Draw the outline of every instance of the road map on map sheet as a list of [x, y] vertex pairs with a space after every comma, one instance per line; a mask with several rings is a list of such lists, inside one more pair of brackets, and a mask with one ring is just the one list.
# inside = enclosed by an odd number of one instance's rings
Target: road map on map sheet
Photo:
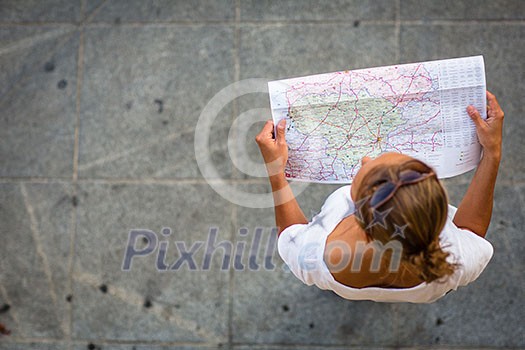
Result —
[[466, 112], [466, 107], [473, 104], [486, 119], [486, 87], [483, 56], [468, 57], [328, 73], [269, 82], [270, 101], [274, 126], [282, 119], [287, 121], [286, 139], [289, 149], [289, 157], [285, 172], [287, 178], [301, 181], [327, 183], [350, 183], [361, 165], [361, 158], [365, 156], [375, 157], [386, 152], [398, 152], [420, 159], [433, 167], [440, 178], [452, 177], [473, 169], [479, 162], [481, 155], [481, 146], [478, 141], [475, 126]]

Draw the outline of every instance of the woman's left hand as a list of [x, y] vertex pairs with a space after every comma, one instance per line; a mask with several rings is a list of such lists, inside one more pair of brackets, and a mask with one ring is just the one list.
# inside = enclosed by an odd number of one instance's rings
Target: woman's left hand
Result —
[[274, 124], [272, 120], [268, 120], [259, 134], [255, 137], [255, 141], [257, 142], [266, 165], [267, 171], [269, 176], [277, 175], [283, 173], [284, 175], [285, 166], [288, 159], [288, 147], [286, 143], [285, 136], [286, 120], [282, 119], [277, 126], [277, 135], [275, 139], [273, 137]]

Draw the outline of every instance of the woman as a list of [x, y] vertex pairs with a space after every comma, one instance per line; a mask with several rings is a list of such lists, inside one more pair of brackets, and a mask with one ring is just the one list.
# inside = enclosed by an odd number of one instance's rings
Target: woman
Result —
[[458, 208], [448, 204], [447, 193], [431, 167], [409, 156], [396, 153], [385, 153], [374, 159], [365, 156], [352, 184], [339, 188], [328, 197], [320, 212], [309, 223], [298, 204], [283, 173], [288, 155], [285, 137], [285, 120], [278, 123], [276, 139], [273, 138], [273, 123], [270, 119], [256, 138], [267, 167], [275, 204], [276, 224], [279, 228], [278, 251], [295, 276], [308, 285], [331, 290], [346, 299], [397, 302], [431, 303], [447, 293], [476, 280], [493, 255], [493, 246], [484, 239], [491, 219], [494, 188], [501, 156], [502, 127], [504, 115], [494, 95], [487, 91], [487, 119], [482, 119], [474, 106], [468, 106], [467, 111], [476, 126], [477, 134], [483, 150], [481, 159], [470, 185]]

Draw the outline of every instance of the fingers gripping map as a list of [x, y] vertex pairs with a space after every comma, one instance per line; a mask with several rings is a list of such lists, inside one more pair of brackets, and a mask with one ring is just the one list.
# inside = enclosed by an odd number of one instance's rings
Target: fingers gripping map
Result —
[[365, 156], [375, 157], [386, 152], [397, 152], [409, 155], [426, 162], [434, 168], [440, 178], [451, 177], [473, 169], [480, 161], [481, 147], [477, 139], [475, 126], [466, 112], [466, 107], [473, 104], [486, 119], [485, 80], [483, 56], [470, 57], [337, 72], [269, 82], [270, 103], [275, 126], [282, 118], [287, 121], [286, 138], [289, 149], [289, 157], [286, 168], [286, 177], [293, 180], [328, 183], [351, 183], [361, 164], [361, 158]]

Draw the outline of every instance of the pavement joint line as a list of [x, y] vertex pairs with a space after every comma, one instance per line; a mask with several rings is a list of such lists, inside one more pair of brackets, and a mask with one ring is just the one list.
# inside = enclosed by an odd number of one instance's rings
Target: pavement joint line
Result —
[[81, 18], [84, 18], [84, 15], [86, 11], [86, 0], [81, 0], [80, 3], [80, 12]]
[[[73, 277], [72, 277], [75, 259], [74, 253], [75, 251], [76, 234], [77, 218], [77, 207], [72, 206], [70, 214], [70, 224], [69, 235], [70, 239], [69, 252], [67, 263], [68, 274], [67, 275], [67, 283], [66, 287], [68, 295], [73, 295]], [[67, 310], [67, 319], [68, 325], [65, 339], [68, 341], [69, 347], [72, 350], [71, 339], [72, 341], [73, 319], [73, 303], [69, 302]], [[73, 198], [77, 196], [77, 187], [76, 183], [72, 183], [72, 196]]]
[[[78, 165], [79, 153], [79, 140], [81, 105], [81, 91], [83, 80], [84, 43], [84, 26], [79, 26], [79, 44], [77, 52], [76, 77], [75, 112], [74, 146], [73, 153], [73, 164], [71, 184], [72, 199], [77, 196]], [[73, 295], [73, 272], [75, 260], [76, 229], [77, 223], [77, 207], [72, 206], [70, 216], [70, 242], [68, 260], [67, 294]], [[73, 346], [71, 342], [73, 327], [73, 304], [68, 302], [67, 315], [67, 330], [65, 337], [68, 342], [68, 348], [72, 350]], [[85, 0], [81, 0], [81, 18], [84, 18], [85, 12]]]
[[175, 164], [174, 165], [163, 168], [160, 168], [160, 169], [151, 175], [155, 178], [166, 175], [175, 170], [177, 170], [185, 165], [181, 162]]
[[280, 349], [284, 348], [289, 349], [308, 349], [310, 348], [315, 349], [324, 348], [333, 349], [358, 350], [368, 349], [379, 350], [456, 350], [514, 350], [523, 350], [523, 348], [513, 347], [487, 347], [474, 345], [470, 346], [458, 345], [449, 345], [445, 344], [437, 345], [433, 344], [425, 345], [403, 346], [387, 345], [357, 345], [335, 344], [304, 344], [298, 343], [294, 344], [286, 343], [253, 343], [241, 342], [232, 344], [234, 347], [245, 346], [254, 346], [254, 349], [260, 348], [265, 349]]
[[[199, 346], [216, 348], [218, 343], [212, 342], [195, 342], [171, 341], [173, 342], [165, 341], [132, 340], [107, 339], [99, 338], [76, 338], [71, 341], [72, 345], [86, 345], [86, 343], [93, 343], [99, 345], [138, 345], [169, 346]], [[33, 343], [42, 344], [51, 344], [66, 345], [68, 341], [58, 338], [22, 338], [11, 336], [9, 338], [5, 338], [5, 344], [14, 344], [18, 343], [23, 344]]]
[[[20, 325], [22, 325], [21, 324], [18, 317], [18, 312], [17, 312], [15, 307], [11, 307], [9, 311], [12, 318], [15, 324], [17, 332], [23, 337], [26, 337], [26, 335], [23, 331]], [[0, 283], [0, 295], [5, 302], [11, 306], [14, 306], [13, 302], [11, 301], [9, 297], [6, 289], [4, 288], [3, 283]]]
[[[99, 21], [95, 22], [55, 22], [51, 21], [35, 22], [0, 22], [0, 27], [62, 26], [91, 27], [112, 27], [169, 26], [194, 26], [223, 25], [234, 26], [238, 25], [257, 26], [288, 25], [344, 25], [353, 26], [354, 20], [359, 20], [360, 25], [395, 25], [397, 21], [388, 19], [361, 19], [357, 17], [352, 19], [330, 20], [241, 20], [237, 22], [235, 19], [229, 20], [184, 20], [162, 21], [129, 21], [116, 24], [112, 22]], [[399, 19], [400, 25], [421, 25], [425, 26], [444, 25], [457, 26], [480, 25], [525, 25], [525, 19], [496, 19], [431, 19], [425, 20]]]
[[[235, 22], [233, 30], [233, 52], [232, 56], [233, 60], [233, 81], [237, 83], [240, 79], [240, 29], [239, 25], [240, 15], [240, 8], [237, 0], [236, 0], [235, 5]], [[239, 105], [238, 100], [236, 97], [232, 102], [232, 108], [231, 124], [232, 126], [238, 116], [239, 112]], [[239, 172], [237, 168], [234, 164], [236, 164], [235, 159], [233, 159], [232, 170], [232, 175], [235, 179], [238, 176]], [[236, 139], [237, 135], [237, 127], [230, 130], [232, 139]], [[236, 158], [236, 152], [228, 152], [232, 158]]]
[[[235, 0], [235, 17], [233, 51], [234, 81], [236, 82], [240, 80], [240, 44], [241, 36], [240, 29], [241, 9], [240, 0]], [[231, 348], [233, 343], [233, 313], [235, 274], [234, 269], [230, 269], [229, 273], [228, 290], [228, 335], [227, 339], [229, 347]], [[235, 98], [232, 102], [232, 125], [239, 115], [239, 107], [238, 98]], [[231, 213], [231, 224], [235, 226], [238, 224], [237, 205], [230, 203]], [[235, 179], [239, 174], [239, 169], [235, 166], [236, 162], [232, 160], [232, 175]], [[230, 241], [235, 243], [236, 234], [235, 229], [232, 229], [230, 233]], [[237, 137], [237, 128], [234, 128], [231, 132], [234, 139]], [[236, 152], [228, 152], [232, 157], [236, 157]]]
[[401, 8], [400, 1], [402, 0], [396, 0], [395, 3], [395, 59], [394, 61], [396, 64], [399, 63], [400, 57], [400, 49], [401, 51], [400, 43], [401, 39], [400, 38], [400, 26], [401, 28], [400, 19], [400, 6]]
[[[59, 321], [62, 319], [58, 313], [58, 299], [56, 291], [56, 287], [53, 278], [52, 270], [51, 270], [48, 258], [43, 248], [40, 231], [38, 227], [38, 223], [33, 206], [30, 201], [25, 184], [21, 182], [20, 186], [20, 190], [25, 208], [29, 218], [30, 229], [35, 249], [42, 263], [42, 267], [48, 283], [50, 296], [54, 307], [56, 317]], [[64, 319], [60, 323], [63, 331], [66, 332], [65, 321]]]
[[[143, 178], [134, 179], [132, 178], [79, 178], [76, 183], [88, 184], [92, 183], [107, 184], [126, 184], [149, 185], [153, 184], [162, 185], [198, 184], [203, 184], [203, 185], [211, 183], [216, 184], [267, 184], [269, 179], [265, 178], [255, 179], [257, 178], [249, 179], [208, 179], [165, 179]], [[23, 183], [34, 184], [72, 184], [72, 180], [65, 178], [24, 178], [0, 178], [0, 183], [13, 184]]]
[[[284, 348], [291, 349], [317, 349], [321, 347], [331, 349], [361, 350], [365, 349], [376, 350], [469, 350], [521, 350], [524, 348], [516, 347], [495, 347], [473, 346], [449, 345], [442, 345], [438, 346], [434, 345], [400, 346], [363, 345], [327, 344], [303, 344], [299, 343], [295, 344], [285, 343], [234, 343], [233, 347], [247, 346], [251, 346], [255, 349], [259, 348], [268, 349], [280, 349]], [[83, 339], [78, 338], [71, 341], [76, 345], [84, 345], [89, 342], [95, 343], [98, 345], [130, 345], [163, 346], [199, 346], [216, 348], [218, 343], [200, 342], [180, 342], [125, 340], [90, 338]], [[52, 344], [63, 345], [65, 341], [53, 338], [19, 338], [11, 336], [5, 342], [5, 344], [14, 344], [18, 343], [23, 344], [33, 343]]]
[[[210, 179], [188, 178], [177, 179], [171, 178], [160, 179], [156, 178], [120, 178], [78, 178], [76, 183], [89, 184], [97, 183], [100, 184], [114, 184], [159, 185], [203, 184], [207, 184], [211, 183], [216, 184], [268, 184], [268, 177], [239, 179], [240, 178], [218, 179]], [[67, 178], [39, 177], [0, 177], [0, 183], [11, 184], [25, 183], [30, 184], [73, 184], [72, 180]], [[498, 180], [497, 187], [504, 186], [511, 186], [520, 187], [525, 186], [525, 179], [504, 179]], [[467, 179], [451, 183], [445, 183], [445, 186], [468, 185], [471, 181]], [[342, 182], [341, 186], [348, 185]]]
[[76, 82], [75, 115], [74, 143], [73, 158], [73, 177], [72, 179], [74, 183], [78, 178], [78, 169], [79, 147], [79, 136], [81, 105], [81, 91], [83, 76], [83, 67], [84, 45], [84, 33], [81, 29], [79, 37], [79, 47], [77, 53], [77, 67]]

